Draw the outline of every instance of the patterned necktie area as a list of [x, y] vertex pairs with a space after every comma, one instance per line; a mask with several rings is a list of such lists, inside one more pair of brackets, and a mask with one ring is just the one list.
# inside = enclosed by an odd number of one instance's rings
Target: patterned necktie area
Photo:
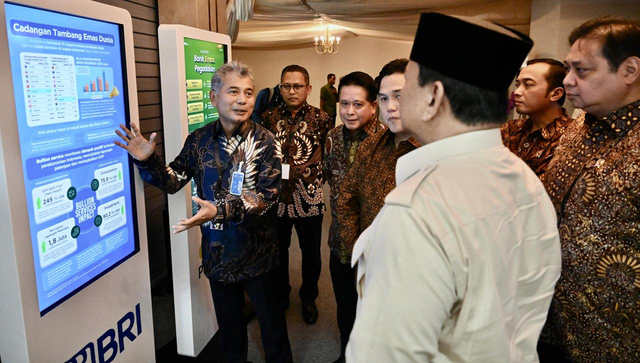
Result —
[[360, 140], [353, 140], [349, 149], [349, 163], [351, 164], [354, 160], [355, 157], [357, 153], [358, 147], [360, 143]]

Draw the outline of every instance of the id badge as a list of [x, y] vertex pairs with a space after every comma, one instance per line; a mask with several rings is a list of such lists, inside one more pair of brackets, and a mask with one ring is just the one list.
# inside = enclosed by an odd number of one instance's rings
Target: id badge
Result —
[[290, 165], [288, 164], [281, 164], [282, 170], [282, 179], [289, 179], [290, 167]]
[[232, 177], [230, 189], [230, 194], [238, 196], [240, 196], [242, 192], [242, 188], [244, 179], [244, 174], [241, 170], [242, 164], [242, 162], [241, 162], [237, 172], [233, 172]]

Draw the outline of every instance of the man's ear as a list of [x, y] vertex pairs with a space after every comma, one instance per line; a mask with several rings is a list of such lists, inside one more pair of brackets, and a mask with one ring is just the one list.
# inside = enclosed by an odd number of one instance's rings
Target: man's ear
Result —
[[620, 66], [622, 69], [626, 84], [630, 85], [637, 81], [640, 77], [640, 58], [635, 56], [631, 56], [626, 59]]
[[307, 90], [307, 96], [309, 96], [311, 94], [312, 90], [312, 85], [308, 85]]
[[421, 117], [424, 122], [428, 121], [432, 119], [438, 115], [442, 110], [444, 103], [445, 94], [444, 91], [444, 86], [441, 81], [436, 81], [432, 83], [425, 86], [425, 100], [424, 98], [425, 105], [422, 111]]
[[549, 93], [550, 101], [553, 102], [557, 102], [564, 94], [564, 88], [560, 87], [556, 87], [556, 88], [550, 91]]
[[215, 107], [217, 106], [216, 101], [217, 103], [216, 95], [213, 90], [210, 90], [210, 100], [213, 106]]

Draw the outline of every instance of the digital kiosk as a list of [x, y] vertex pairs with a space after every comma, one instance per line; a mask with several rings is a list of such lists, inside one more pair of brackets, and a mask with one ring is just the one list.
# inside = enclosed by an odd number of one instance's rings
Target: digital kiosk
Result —
[[[165, 151], [168, 162], [178, 155], [188, 134], [194, 130], [218, 119], [217, 109], [211, 104], [209, 97], [212, 77], [218, 67], [231, 60], [231, 42], [229, 36], [180, 25], [163, 25], [158, 29], [161, 72]], [[176, 337], [178, 354], [196, 357], [207, 344], [218, 329], [208, 280], [202, 270], [201, 235], [199, 228], [190, 228], [187, 233], [171, 234], [171, 245], [172, 267], [176, 321]], [[192, 202], [191, 197], [197, 195], [193, 181], [190, 188], [185, 188], [176, 194], [168, 196], [169, 217], [172, 224], [182, 218], [190, 218], [196, 211], [196, 204]]]
[[0, 340], [0, 358], [7, 362], [83, 362], [154, 361], [154, 352], [148, 255], [145, 229], [143, 184], [127, 152], [114, 145], [118, 124], [138, 123], [136, 84], [131, 17], [126, 10], [85, 0], [50, 1], [44, 0], [0, 1], [0, 79], [5, 91], [0, 102], [3, 111], [0, 130], [0, 221], [3, 251], [0, 255], [0, 324], [3, 330]]

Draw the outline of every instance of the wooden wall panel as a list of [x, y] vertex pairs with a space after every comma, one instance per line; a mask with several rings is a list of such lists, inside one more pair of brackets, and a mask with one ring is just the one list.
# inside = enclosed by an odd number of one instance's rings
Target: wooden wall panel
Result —
[[[156, 104], [160, 104], [161, 102], [161, 93], [158, 91], [150, 91], [148, 92], [140, 92], [138, 95], [138, 102], [139, 106], [149, 105]], [[160, 128], [161, 126], [161, 121], [160, 123]]]
[[133, 27], [137, 34], [143, 34], [155, 36], [157, 35], [157, 28], [158, 24], [155, 22], [142, 19], [132, 18]]
[[139, 3], [142, 1], [115, 0], [96, 0], [99, 2], [114, 6], [128, 10], [133, 18], [141, 19], [151, 21], [157, 23], [157, 5], [156, 1], [152, 1], [150, 5], [144, 5]]
[[[132, 17], [134, 37], [134, 48], [136, 63], [136, 75], [137, 79], [140, 127], [144, 135], [148, 137], [153, 131], [158, 134], [156, 139], [157, 143], [156, 150], [157, 154], [164, 158], [162, 114], [157, 31], [158, 23], [157, 0], [97, 0], [96, 1], [128, 10]], [[147, 234], [149, 241], [150, 271], [152, 287], [154, 287], [168, 276], [170, 267], [167, 263], [169, 224], [166, 211], [167, 207], [167, 199], [165, 194], [157, 188], [145, 183], [146, 226], [142, 227], [147, 229]]]

